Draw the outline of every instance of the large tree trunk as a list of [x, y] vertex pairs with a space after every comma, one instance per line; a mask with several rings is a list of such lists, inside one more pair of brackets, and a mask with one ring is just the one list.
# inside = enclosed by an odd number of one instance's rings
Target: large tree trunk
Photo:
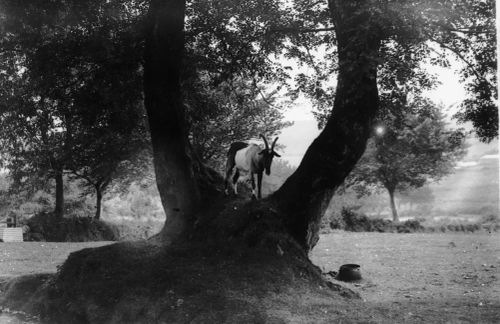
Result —
[[317, 242], [321, 219], [334, 192], [343, 182], [365, 150], [366, 143], [371, 131], [372, 122], [378, 109], [377, 70], [378, 51], [381, 43], [379, 30], [361, 27], [373, 22], [368, 10], [362, 8], [364, 1], [336, 1], [330, 0], [329, 4], [336, 31], [338, 47], [339, 70], [336, 96], [332, 113], [324, 129], [310, 146], [297, 170], [273, 196], [286, 214], [286, 222], [291, 233], [306, 250], [312, 249]]
[[393, 219], [394, 222], [399, 222], [399, 217], [397, 209], [395, 202], [395, 190], [393, 189], [388, 189], [389, 194], [390, 198], [390, 203]]
[[184, 45], [184, 38], [183, 34], [185, 5], [185, 0], [174, 0], [168, 1], [152, 0], [149, 8], [145, 56], [144, 79], [145, 105], [147, 110], [154, 154], [154, 161], [157, 184], [167, 218], [160, 237], [169, 243], [179, 237], [194, 220], [194, 216], [200, 204], [200, 198], [199, 189], [195, 180], [189, 148], [180, 83]]
[[64, 189], [63, 170], [58, 169], [54, 171], [56, 172], [55, 173], [56, 192], [55, 195], [56, 197], [54, 213], [57, 218], [62, 219], [62, 218], [64, 214]]

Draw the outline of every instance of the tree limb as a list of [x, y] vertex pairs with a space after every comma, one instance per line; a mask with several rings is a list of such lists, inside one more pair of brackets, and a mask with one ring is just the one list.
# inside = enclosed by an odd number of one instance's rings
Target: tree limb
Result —
[[461, 61], [465, 63], [467, 67], [477, 78], [478, 79], [484, 81], [485, 83], [490, 84], [490, 82], [475, 69], [473, 64], [458, 50], [434, 38], [430, 37], [429, 36], [429, 40], [437, 44], [444, 49], [446, 49], [450, 51], [458, 57]]

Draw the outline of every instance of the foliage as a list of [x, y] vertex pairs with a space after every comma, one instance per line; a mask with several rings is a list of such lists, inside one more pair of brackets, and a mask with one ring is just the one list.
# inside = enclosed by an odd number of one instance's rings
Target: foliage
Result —
[[119, 220], [121, 218], [126, 218], [138, 220], [151, 219], [164, 219], [165, 215], [162, 208], [160, 197], [154, 182], [136, 182], [130, 183], [127, 189], [119, 194], [115, 193], [104, 200], [103, 216], [107, 219]]
[[26, 220], [26, 225], [29, 227], [28, 240], [56, 242], [74, 242], [97, 241], [112, 241], [117, 240], [117, 229], [110, 225], [104, 222], [86, 217], [80, 217], [66, 218], [61, 221], [51, 213], [42, 212]]
[[[408, 233], [421, 232], [425, 230], [418, 220], [410, 220], [400, 223], [393, 223], [392, 221], [379, 218], [370, 218], [363, 214], [348, 208], [343, 208], [341, 213], [343, 222], [341, 227], [331, 227], [347, 230], [345, 231], [362, 232], [387, 232]], [[337, 226], [336, 224], [330, 224]]]
[[[48, 185], [46, 190], [38, 190], [33, 193], [25, 191], [8, 191], [4, 192], [4, 197], [8, 202], [0, 208], [0, 215], [6, 215], [13, 211], [20, 219], [30, 217], [41, 212], [48, 212], [53, 209], [54, 201], [54, 192], [52, 186]], [[91, 196], [83, 194], [81, 187], [81, 181], [78, 181], [66, 179], [64, 187], [65, 193], [65, 213], [68, 218], [75, 217], [88, 217], [94, 213], [95, 205], [91, 200]]]
[[[142, 98], [142, 60], [143, 42], [142, 27], [146, 6], [144, 1], [94, 1], [83, 7], [73, 0], [49, 4], [37, 2], [25, 8], [15, 2], [7, 1], [1, 4], [6, 14], [2, 17], [3, 35], [2, 44], [7, 50], [3, 52], [3, 106], [6, 110], [3, 119], [5, 134], [5, 149], [10, 157], [8, 164], [19, 184], [26, 179], [39, 180], [32, 190], [38, 189], [53, 165], [70, 172], [72, 176], [86, 181], [88, 190], [97, 190], [100, 196], [114, 177], [125, 184], [145, 175], [139, 171], [151, 162], [144, 112], [139, 102]], [[201, 1], [193, 1], [188, 8], [186, 67], [184, 81], [193, 146], [204, 162], [219, 168], [223, 165], [225, 152], [232, 141], [248, 139], [262, 133], [272, 137], [289, 124], [283, 121], [282, 106], [275, 103], [274, 93], [266, 94], [259, 82], [285, 74], [276, 64], [271, 64], [267, 57], [280, 43], [275, 41], [282, 36], [261, 38], [269, 26], [256, 26], [251, 20], [261, 20], [270, 23], [281, 9], [273, 4], [263, 1], [258, 2], [251, 8], [244, 8], [231, 1], [220, 1], [216, 7]], [[228, 47], [223, 50], [212, 45], [223, 41]], [[47, 143], [40, 145], [43, 133], [49, 133]], [[235, 11], [246, 20], [234, 20]], [[30, 114], [19, 114], [21, 108], [28, 110]], [[37, 128], [32, 125], [37, 121], [44, 124]], [[234, 22], [229, 29], [228, 21]]]
[[191, 87], [196, 90], [186, 97], [188, 119], [191, 126], [190, 137], [194, 149], [203, 162], [222, 172], [225, 168], [227, 152], [231, 143], [237, 141], [243, 141], [258, 138], [259, 134], [263, 134], [269, 138], [279, 135], [280, 130], [291, 125], [293, 123], [284, 121], [283, 111], [284, 107], [276, 103], [275, 93], [265, 95], [263, 89], [252, 82], [241, 79], [222, 82], [216, 87], [210, 84], [214, 81], [200, 75]]
[[88, 186], [101, 192], [106, 188], [115, 172], [124, 160], [130, 160], [136, 152], [143, 149], [148, 140], [143, 120], [140, 66], [141, 50], [136, 11], [144, 4], [130, 1], [126, 11], [118, 1], [103, 3], [96, 0], [83, 7], [72, 1], [53, 3], [34, 2], [29, 6], [22, 6], [18, 3], [7, 1], [1, 4], [5, 14], [2, 18], [2, 45], [6, 50], [2, 52], [1, 83], [4, 90], [1, 94], [2, 149], [8, 159], [7, 165], [16, 185], [21, 188], [27, 188], [25, 183], [28, 178], [33, 191], [38, 189], [53, 172], [71, 171], [72, 175], [86, 181]]
[[[423, 62], [444, 67], [450, 67], [450, 56], [463, 63], [458, 72], [469, 96], [461, 105], [461, 110], [456, 116], [460, 122], [472, 121], [477, 136], [483, 141], [488, 142], [498, 136], [498, 108], [495, 102], [497, 98], [495, 4], [494, 0], [478, 1], [457, 0], [437, 1], [405, 1], [367, 1], [357, 9], [372, 15], [373, 19], [357, 27], [379, 35], [382, 43], [378, 59], [378, 80], [381, 96], [398, 100], [402, 93], [412, 92], [419, 93], [434, 86], [436, 82], [436, 77], [427, 71]], [[311, 2], [304, 0], [296, 0], [295, 5], [302, 14], [293, 28], [283, 29], [289, 33], [290, 44], [287, 48], [286, 57], [294, 58], [312, 69], [313, 75], [299, 73], [296, 77], [296, 84], [292, 92], [296, 97], [300, 92], [313, 99], [320, 128], [324, 126], [330, 112], [335, 94], [331, 85], [334, 80], [331, 76], [337, 72], [338, 67], [336, 47], [337, 40], [332, 32], [334, 28], [330, 23], [331, 17], [328, 13], [329, 8], [334, 18], [337, 14], [332, 0], [328, 9], [323, 2]]]
[[219, 171], [224, 170], [227, 149], [232, 142], [249, 140], [263, 134], [268, 137], [277, 136], [281, 129], [292, 124], [283, 120], [283, 112], [285, 105], [277, 101], [276, 95], [288, 76], [287, 71], [278, 63], [269, 59], [271, 54], [279, 52], [283, 46], [284, 35], [267, 33], [288, 16], [278, 1], [268, 1], [260, 0], [247, 2], [244, 6], [232, 0], [220, 0], [211, 2], [197, 0], [188, 2], [186, 14], [186, 42], [185, 67], [183, 72], [182, 83], [192, 146], [202, 161]]

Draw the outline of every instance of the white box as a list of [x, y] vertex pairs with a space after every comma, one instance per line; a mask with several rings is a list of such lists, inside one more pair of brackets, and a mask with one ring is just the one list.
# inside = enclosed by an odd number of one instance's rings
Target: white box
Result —
[[22, 228], [0, 228], [0, 239], [4, 242], [23, 242], [23, 235]]

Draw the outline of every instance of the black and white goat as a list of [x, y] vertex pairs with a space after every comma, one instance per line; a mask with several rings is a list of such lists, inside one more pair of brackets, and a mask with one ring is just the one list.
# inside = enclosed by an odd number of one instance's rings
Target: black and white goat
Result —
[[257, 174], [257, 197], [261, 199], [261, 190], [263, 173], [266, 172], [266, 175], [270, 175], [271, 164], [274, 156], [281, 157], [273, 150], [278, 137], [275, 138], [270, 148], [265, 137], [261, 134], [260, 136], [263, 140], [265, 144], [265, 148], [263, 149], [259, 146], [255, 144], [250, 144], [243, 142], [236, 142], [231, 144], [227, 157], [225, 184], [225, 193], [228, 194], [228, 184], [234, 167], [236, 167], [232, 180], [234, 192], [237, 195], [237, 182], [241, 172], [249, 172], [252, 188], [252, 199], [256, 199], [255, 188], [255, 184], [254, 175]]

